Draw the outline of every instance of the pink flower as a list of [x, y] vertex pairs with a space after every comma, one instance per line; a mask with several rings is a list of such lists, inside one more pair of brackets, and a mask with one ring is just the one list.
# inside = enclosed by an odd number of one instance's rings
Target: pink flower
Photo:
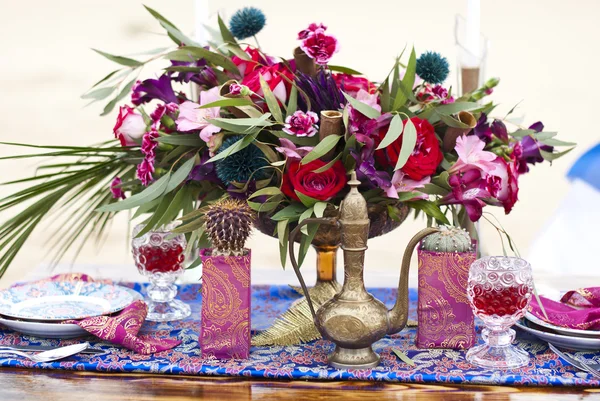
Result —
[[363, 77], [355, 76], [343, 73], [338, 73], [336, 74], [332, 74], [337, 86], [346, 93], [352, 97], [356, 97], [359, 90], [363, 89], [364, 90], [371, 94], [375, 93], [377, 90], [377, 86], [367, 79]]
[[[391, 186], [386, 189], [386, 196], [390, 198], [398, 199], [398, 192], [411, 192], [416, 189], [423, 188], [426, 184], [430, 183], [431, 177], [426, 177], [418, 181], [409, 178], [405, 173], [400, 170], [397, 170], [392, 177]], [[417, 196], [413, 199], [428, 199], [428, 197], [425, 193], [420, 196]]]
[[114, 199], [125, 199], [126, 197], [123, 191], [120, 187], [122, 181], [119, 177], [115, 177], [111, 183], [110, 188], [110, 190]]
[[489, 172], [489, 174], [486, 180], [486, 186], [492, 197], [498, 199], [505, 210], [506, 215], [510, 212], [518, 199], [518, 173], [516, 165], [514, 161], [509, 163], [501, 157], [497, 157], [494, 162], [495, 168]]
[[172, 103], [167, 104], [158, 104], [154, 112], [150, 113], [150, 117], [153, 122], [151, 128], [158, 129], [160, 122], [162, 118], [165, 114], [170, 114], [174, 113], [179, 110], [179, 105]]
[[455, 173], [461, 171], [465, 171], [476, 168], [481, 170], [487, 174], [496, 167], [495, 160], [497, 156], [493, 153], [488, 151], [484, 151], [485, 143], [480, 138], [475, 135], [468, 136], [464, 135], [461, 137], [457, 138], [455, 149], [458, 155], [459, 159], [449, 170], [450, 173]]
[[120, 108], [116, 123], [113, 129], [115, 137], [119, 139], [122, 146], [134, 146], [144, 134], [146, 130], [146, 123], [145, 123], [142, 115], [136, 112], [132, 107], [126, 106], [119, 107]]
[[283, 154], [289, 159], [295, 160], [299, 160], [303, 158], [308, 153], [313, 150], [313, 147], [297, 147], [293, 142], [289, 140], [284, 138], [279, 138], [281, 146], [274, 148], [279, 152]]
[[321, 23], [317, 24], [315, 23], [311, 23], [308, 28], [303, 30], [298, 33], [298, 40], [303, 40], [307, 38], [309, 36], [313, 34], [319, 29], [323, 30], [324, 32], [327, 28], [327, 27]]
[[490, 198], [491, 194], [485, 189], [486, 185], [485, 179], [482, 176], [481, 170], [477, 169], [472, 169], [465, 172], [460, 172], [454, 175], [451, 175], [448, 181], [453, 191], [441, 199], [441, 204], [460, 204], [464, 206], [468, 215], [470, 220], [474, 222], [480, 219], [482, 214], [482, 210], [485, 205], [484, 199]]
[[286, 118], [283, 131], [290, 135], [293, 135], [299, 137], [313, 137], [317, 132], [317, 126], [318, 118], [317, 114], [311, 111], [306, 113], [300, 110], [299, 110]]
[[144, 155], [150, 155], [154, 156], [154, 150], [159, 144], [154, 140], [160, 136], [157, 131], [154, 129], [146, 133], [145, 133], [142, 140], [141, 151]]
[[208, 142], [210, 138], [214, 133], [218, 132], [222, 129], [210, 123], [207, 120], [220, 117], [220, 107], [214, 107], [201, 109], [200, 106], [211, 103], [219, 99], [219, 87], [215, 87], [209, 90], [201, 92], [200, 97], [200, 104], [189, 101], [187, 101], [179, 105], [179, 115], [176, 121], [178, 130], [185, 132], [187, 131], [200, 130], [200, 138], [206, 142]]
[[276, 59], [263, 54], [258, 50], [247, 46], [244, 52], [249, 55], [250, 60], [243, 59], [239, 57], [234, 55], [231, 60], [237, 67], [242, 77], [246, 76], [252, 72], [257, 68], [261, 66], [269, 66], [278, 63]]
[[325, 30], [321, 28], [317, 28], [313, 33], [304, 38], [300, 47], [310, 58], [314, 59], [317, 64], [322, 65], [326, 65], [334, 54], [339, 51], [339, 44], [337, 40], [334, 36], [325, 34]]
[[246, 75], [242, 82], [242, 86], [246, 86], [248, 90], [253, 92], [259, 96], [264, 96], [260, 83], [260, 76], [269, 86], [269, 87], [277, 99], [283, 104], [287, 103], [288, 98], [291, 89], [292, 83], [295, 79], [293, 73], [288, 69], [286, 65], [281, 63], [280, 63], [266, 67], [258, 67], [251, 73]]
[[229, 87], [229, 94], [232, 95], [240, 95], [242, 90], [242, 86], [241, 85], [236, 83], [232, 83]]
[[153, 174], [155, 170], [154, 165], [154, 157], [151, 158], [147, 157], [138, 165], [136, 170], [137, 178], [141, 181], [142, 185], [147, 186], [153, 179]]

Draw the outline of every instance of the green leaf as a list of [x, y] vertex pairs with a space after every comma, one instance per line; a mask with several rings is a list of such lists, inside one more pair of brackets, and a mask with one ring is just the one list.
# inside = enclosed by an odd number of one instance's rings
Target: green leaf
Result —
[[298, 196], [303, 205], [307, 207], [307, 208], [311, 208], [320, 200], [315, 199], [304, 194], [296, 190], [295, 191], [296, 195]]
[[309, 248], [317, 232], [319, 227], [319, 225], [315, 223], [309, 224], [307, 226], [308, 235], [302, 235], [298, 260], [298, 265], [301, 266], [305, 258]]
[[364, 103], [358, 100], [343, 92], [342, 92], [344, 96], [351, 105], [355, 109], [367, 117], [371, 119], [378, 118], [381, 114], [379, 111]]
[[327, 203], [325, 202], [317, 202], [313, 207], [314, 213], [317, 218], [322, 218], [325, 210], [327, 207]]
[[219, 153], [207, 161], [206, 163], [211, 163], [225, 158], [232, 154], [238, 152], [251, 144], [255, 139], [257, 134], [249, 135], [251, 134], [245, 136], [223, 151]]
[[278, 138], [284, 138], [289, 140], [296, 145], [301, 146], [315, 146], [319, 140], [318, 136], [308, 137], [297, 137], [286, 133], [282, 131], [268, 131], [272, 134]]
[[398, 197], [397, 202], [402, 202], [409, 201], [418, 197], [422, 195], [422, 192], [412, 191], [410, 192], [402, 192], [398, 193]]
[[279, 206], [280, 202], [281, 201], [271, 202], [267, 202], [263, 203], [253, 202], [247, 201], [248, 205], [254, 210], [258, 212], [269, 212], [273, 210]]
[[471, 127], [466, 124], [453, 117], [446, 115], [439, 115], [441, 120], [447, 125], [451, 127], [466, 129]]
[[218, 23], [222, 38], [224, 42], [228, 42], [230, 43], [237, 44], [237, 42], [235, 38], [228, 28], [226, 24], [223, 21], [220, 15], [218, 15]]
[[82, 99], [91, 99], [100, 100], [104, 99], [112, 94], [116, 89], [116, 87], [108, 87], [104, 88], [100, 88], [89, 92], [82, 95], [81, 96]]
[[377, 148], [377, 149], [381, 149], [385, 148], [391, 144], [399, 138], [402, 133], [404, 127], [402, 119], [400, 115], [395, 114], [390, 123], [388, 131], [383, 139]]
[[403, 85], [411, 92], [414, 86], [416, 71], [416, 55], [414, 47], [412, 49], [404, 76], [402, 80]]
[[120, 69], [116, 69], [118, 70], [113, 71], [97, 82], [91, 87], [93, 88], [108, 80], [116, 74], [121, 71], [123, 71]]
[[144, 228], [137, 234], [136, 238], [139, 238], [153, 229], [159, 225], [157, 224], [161, 219], [169, 207], [174, 197], [173, 195], [167, 193], [165, 196], [163, 196], [160, 203], [154, 212], [152, 216], [149, 221], [145, 224]]
[[[298, 224], [302, 223], [302, 221], [308, 218], [312, 217], [314, 210], [312, 207], [304, 211], [299, 218], [298, 223]], [[308, 235], [308, 228], [306, 224], [305, 226], [301, 228], [301, 232], [305, 235]]]
[[397, 110], [401, 108], [406, 102], [408, 98], [409, 97], [405, 94], [406, 90], [404, 89], [404, 85], [402, 81], [398, 81], [398, 88], [395, 94], [394, 102], [393, 103], [392, 110]]
[[438, 221], [446, 225], [450, 225], [450, 223], [437, 204], [424, 200], [416, 200], [418, 201], [413, 201], [406, 203], [411, 207], [415, 209], [423, 211], [426, 214], [434, 218]]
[[117, 96], [110, 102], [106, 105], [101, 115], [102, 116], [109, 114], [116, 105], [116, 104], [130, 93], [130, 91], [137, 79], [137, 77], [133, 79], [125, 85]]
[[269, 195], [284, 195], [278, 187], [267, 187], [259, 190], [255, 192], [247, 198], [250, 199], [260, 196]]
[[275, 221], [290, 220], [296, 220], [302, 213], [306, 208], [302, 204], [296, 203], [292, 203], [281, 210], [270, 218]]
[[461, 111], [467, 111], [474, 110], [480, 107], [479, 103], [471, 102], [456, 102], [453, 103], [442, 105], [435, 107], [436, 112], [442, 115], [450, 115], [458, 113]]
[[353, 69], [347, 67], [334, 65], [327, 65], [327, 68], [332, 71], [336, 71], [342, 73], [352, 75], [363, 75], [363, 74]]
[[380, 89], [381, 93], [380, 98], [380, 103], [382, 110], [383, 113], [390, 111], [390, 96], [389, 81], [389, 77], [385, 79], [385, 81], [381, 84]]
[[271, 114], [267, 113], [261, 117], [257, 118], [217, 118], [209, 120], [211, 122], [221, 122], [229, 124], [247, 127], [268, 127], [273, 125], [268, 119]]
[[168, 184], [165, 192], [170, 192], [173, 190], [187, 178], [192, 170], [195, 164], [195, 157], [192, 157], [184, 163], [171, 177]]
[[284, 236], [287, 228], [288, 226], [289, 220], [282, 220], [277, 222], [277, 228], [278, 238], [281, 246], [282, 245], [287, 245], [287, 241], [284, 240]]
[[550, 138], [546, 139], [540, 140], [540, 142], [546, 145], [553, 146], [575, 146], [578, 144], [571, 142], [567, 142], [552, 138]]
[[449, 174], [446, 170], [439, 175], [439, 176], [435, 177], [432, 179], [432, 183], [449, 191], [451, 190], [451, 188], [449, 184]]
[[317, 144], [312, 151], [311, 151], [301, 160], [301, 164], [306, 164], [311, 162], [320, 158], [326, 154], [334, 148], [342, 137], [338, 135], [329, 135]]
[[201, 217], [188, 223], [184, 225], [179, 226], [173, 229], [172, 232], [176, 234], [181, 233], [188, 233], [194, 231], [203, 227], [205, 223], [204, 217]]
[[421, 191], [426, 194], [431, 195], [437, 195], [444, 196], [448, 194], [449, 190], [446, 189], [433, 183], [427, 183], [429, 184], [425, 184], [424, 188]]
[[398, 170], [404, 166], [414, 149], [416, 145], [417, 137], [417, 131], [411, 119], [407, 119], [404, 124], [404, 128], [403, 132], [402, 143], [397, 163], [394, 170]]
[[525, 137], [526, 136], [535, 134], [535, 131], [531, 129], [521, 129], [509, 134], [512, 136], [518, 139], [521, 139]]
[[185, 46], [165, 55], [165, 58], [169, 60], [184, 61], [191, 61], [195, 59], [203, 59], [210, 63], [220, 67], [239, 76], [240, 73], [236, 65], [232, 62], [230, 58], [203, 48], [201, 47]]
[[292, 86], [288, 103], [286, 116], [291, 116], [297, 109], [297, 103], [298, 91], [296, 85], [292, 85]]
[[283, 220], [277, 223], [277, 231], [279, 240], [280, 258], [281, 265], [285, 269], [286, 262], [287, 258], [288, 248], [289, 226], [288, 223], [290, 222], [287, 220]]
[[267, 104], [269, 110], [272, 114], [276, 121], [283, 124], [282, 112], [277, 99], [273, 93], [261, 74], [259, 78], [260, 80], [260, 85], [263, 92], [263, 96]]
[[338, 153], [335, 158], [330, 161], [326, 164], [321, 167], [314, 170], [311, 172], [317, 173], [321, 173], [328, 170], [342, 157], [343, 153]]
[[405, 353], [400, 350], [396, 348], [392, 348], [393, 353], [401, 360], [405, 363], [413, 367], [415, 367], [416, 366], [415, 362], [410, 359]]
[[143, 63], [139, 61], [130, 58], [119, 56], [113, 55], [96, 49], [92, 49], [92, 50], [110, 60], [117, 63], [125, 66], [134, 67], [138, 67], [142, 65], [143, 65]]
[[254, 104], [252, 101], [246, 98], [225, 98], [200, 106], [199, 109], [202, 109], [216, 107], [226, 107], [247, 106], [253, 106]]
[[540, 141], [552, 138], [556, 136], [557, 134], [557, 132], [541, 132], [533, 134], [534, 138]]
[[143, 205], [156, 199], [164, 194], [171, 177], [171, 173], [167, 173], [149, 186], [141, 192], [134, 195], [124, 200], [99, 207], [96, 211], [100, 212], [115, 212], [129, 209]]
[[156, 141], [162, 143], [176, 145], [182, 145], [197, 148], [204, 146], [206, 143], [196, 135], [192, 134], [185, 134], [181, 135], [167, 135], [156, 138]]
[[132, 220], [136, 219], [137, 218], [143, 214], [148, 212], [156, 207], [157, 207], [161, 200], [160, 198], [159, 198], [152, 201], [142, 205], [138, 207], [136, 211], [133, 215], [131, 219]]
[[553, 153], [544, 151], [540, 149], [540, 152], [543, 158], [548, 161], [552, 161], [557, 159], [563, 156], [568, 153], [574, 149], [574, 147], [561, 152]]

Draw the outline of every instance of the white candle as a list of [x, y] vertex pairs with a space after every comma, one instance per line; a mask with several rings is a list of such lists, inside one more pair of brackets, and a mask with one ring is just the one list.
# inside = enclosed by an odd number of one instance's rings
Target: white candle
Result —
[[195, 34], [194, 38], [197, 43], [201, 45], [206, 45], [208, 40], [205, 24], [207, 24], [209, 17], [209, 0], [195, 0], [194, 6], [195, 18]]
[[479, 66], [480, 52], [480, 0], [467, 0], [467, 7], [466, 24], [465, 39], [466, 57], [464, 61], [467, 67], [475, 67]]

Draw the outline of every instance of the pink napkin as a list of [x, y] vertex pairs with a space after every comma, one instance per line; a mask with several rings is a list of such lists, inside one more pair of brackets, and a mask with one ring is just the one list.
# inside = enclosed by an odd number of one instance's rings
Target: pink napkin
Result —
[[[147, 336], [138, 336], [139, 331], [147, 315], [147, 306], [143, 300], [137, 300], [117, 314], [112, 316], [99, 316], [78, 320], [74, 320], [63, 322], [76, 324], [93, 335], [103, 340], [123, 346], [135, 352], [142, 354], [150, 354], [174, 348], [182, 342], [174, 339], [160, 339]], [[87, 275], [76, 273], [74, 274], [62, 274], [35, 282], [40, 283], [50, 281], [78, 281], [93, 282], [94, 280]], [[97, 280], [101, 282], [111, 282], [104, 280]]]
[[530, 310], [532, 314], [541, 319], [555, 325], [567, 328], [586, 330], [600, 330], [600, 287], [590, 287], [567, 292], [561, 299], [559, 303], [541, 296], [540, 298], [549, 319], [546, 319], [534, 296], [530, 305]]

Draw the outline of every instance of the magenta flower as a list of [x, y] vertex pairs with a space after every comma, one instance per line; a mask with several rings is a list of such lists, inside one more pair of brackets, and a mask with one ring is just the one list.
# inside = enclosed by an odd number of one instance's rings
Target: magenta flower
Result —
[[126, 106], [122, 106], [119, 110], [119, 115], [117, 116], [117, 120], [113, 130], [115, 137], [119, 139], [122, 147], [129, 146], [133, 146], [137, 144], [144, 134], [146, 130], [146, 124], [144, 121], [143, 116], [135, 111], [132, 107]]
[[240, 95], [242, 91], [242, 87], [240, 84], [236, 83], [232, 83], [229, 87], [229, 94], [232, 95]]
[[334, 36], [326, 34], [324, 29], [318, 27], [314, 32], [308, 35], [303, 41], [300, 47], [310, 58], [314, 59], [317, 64], [322, 65], [326, 65], [334, 54], [339, 51], [339, 44], [337, 40]]
[[300, 110], [299, 110], [286, 118], [283, 131], [290, 135], [298, 137], [313, 137], [317, 132], [318, 117], [316, 113], [310, 111], [306, 113]]
[[317, 24], [315, 23], [311, 23], [308, 28], [303, 30], [298, 33], [298, 40], [303, 40], [307, 38], [309, 36], [313, 34], [319, 29], [323, 30], [324, 32], [327, 28], [327, 27], [321, 23]]
[[297, 147], [293, 142], [289, 140], [284, 138], [279, 138], [281, 146], [274, 148], [279, 152], [285, 155], [288, 159], [295, 160], [300, 160], [308, 153], [313, 150], [313, 147]]
[[158, 104], [155, 110], [150, 115], [152, 122], [152, 128], [158, 129], [160, 122], [162, 118], [165, 114], [173, 114], [179, 110], [179, 105], [172, 103], [167, 104]]
[[111, 183], [110, 188], [110, 190], [114, 199], [125, 199], [126, 197], [123, 191], [120, 186], [122, 182], [122, 181], [119, 177], [115, 177]]
[[482, 215], [482, 210], [485, 205], [483, 199], [490, 198], [491, 194], [485, 189], [486, 183], [482, 176], [481, 170], [473, 169], [465, 172], [456, 174], [451, 176], [448, 181], [453, 191], [440, 200], [440, 204], [460, 204], [464, 206], [468, 215], [470, 220], [474, 222], [479, 220]]
[[145, 133], [142, 140], [141, 151], [145, 156], [151, 155], [154, 156], [154, 150], [158, 145], [155, 139], [159, 137], [158, 131], [154, 130]]
[[[386, 196], [390, 198], [398, 199], [398, 193], [403, 192], [411, 192], [417, 189], [424, 188], [425, 184], [430, 183], [431, 177], [426, 177], [421, 180], [414, 180], [409, 178], [405, 173], [400, 170], [397, 170], [392, 177], [391, 186], [385, 190]], [[425, 193], [420, 196], [413, 198], [415, 199], [428, 199], [428, 197]]]
[[519, 189], [518, 184], [518, 173], [517, 168], [514, 162], [509, 163], [501, 157], [497, 157], [494, 163], [495, 167], [486, 178], [486, 188], [492, 197], [496, 198], [504, 208], [506, 214], [510, 213], [514, 205], [518, 199], [518, 193]]
[[150, 158], [147, 157], [138, 165], [136, 170], [137, 178], [141, 181], [142, 185], [147, 186], [153, 179], [153, 174], [155, 170], [154, 165], [154, 157]]
[[449, 170], [450, 173], [456, 173], [462, 171], [467, 171], [471, 169], [479, 169], [487, 174], [497, 166], [493, 163], [497, 156], [494, 153], [483, 150], [486, 144], [477, 136], [473, 135], [469, 136], [464, 135], [458, 138], [457, 137], [455, 149], [458, 155], [459, 159]]
[[201, 92], [200, 97], [200, 104], [189, 101], [187, 101], [179, 105], [179, 115], [176, 121], [178, 130], [185, 132], [187, 131], [200, 130], [200, 138], [208, 143], [212, 135], [220, 131], [222, 129], [212, 124], [207, 120], [220, 117], [220, 107], [214, 107], [201, 109], [200, 106], [219, 100], [219, 87], [215, 87], [209, 90]]

